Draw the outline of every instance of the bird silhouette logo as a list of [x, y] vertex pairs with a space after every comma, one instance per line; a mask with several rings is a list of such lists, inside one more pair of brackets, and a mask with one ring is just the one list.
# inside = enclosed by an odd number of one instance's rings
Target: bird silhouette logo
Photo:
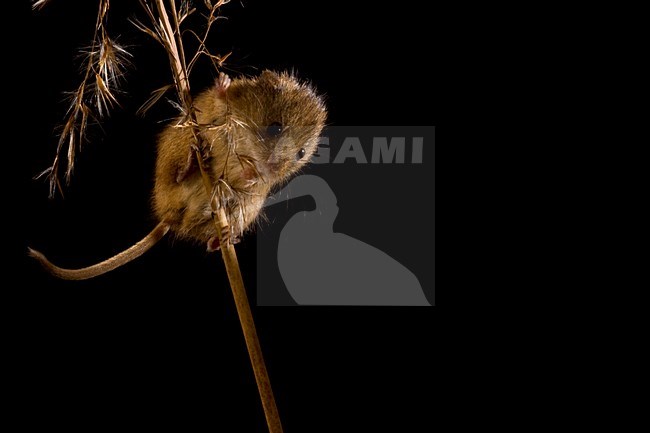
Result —
[[300, 305], [357, 305], [426, 306], [430, 305], [424, 294], [418, 278], [405, 266], [380, 249], [346, 234], [332, 231], [339, 211], [336, 196], [326, 181], [320, 177], [312, 175], [303, 175], [295, 178], [280, 191], [268, 199], [267, 206], [302, 196], [311, 196], [316, 204], [315, 210], [298, 212], [289, 219], [280, 233], [277, 250], [277, 262], [279, 271], [287, 290], [295, 302]]

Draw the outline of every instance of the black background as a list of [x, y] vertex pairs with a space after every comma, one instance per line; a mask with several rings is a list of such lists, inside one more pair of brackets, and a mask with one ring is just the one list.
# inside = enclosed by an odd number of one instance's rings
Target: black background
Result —
[[[7, 48], [13, 60], [5, 70], [10, 125], [19, 133], [6, 140], [5, 216], [9, 216], [7, 241], [12, 256], [6, 288], [7, 330], [19, 385], [14, 399], [26, 425], [37, 422], [82, 429], [104, 425], [155, 427], [177, 424], [185, 431], [204, 425], [227, 431], [264, 432], [264, 419], [225, 273], [218, 259], [193, 246], [165, 241], [130, 265], [88, 282], [63, 282], [50, 278], [24, 255], [28, 245], [44, 251], [54, 263], [74, 268], [99, 261], [133, 244], [154, 226], [149, 204], [154, 158], [155, 134], [175, 112], [163, 102], [143, 120], [132, 114], [152, 90], [170, 81], [167, 60], [160, 48], [126, 23], [127, 16], [143, 16], [135, 1], [113, 0], [110, 29], [135, 55], [121, 99], [124, 108], [92, 131], [80, 157], [72, 184], [64, 189], [65, 199], [47, 200], [47, 183], [31, 179], [51, 163], [56, 143], [54, 131], [66, 114], [61, 92], [74, 89], [78, 83], [76, 49], [91, 40], [96, 2], [55, 0], [40, 13], [32, 13], [26, 1], [5, 19], [16, 20], [18, 29]], [[447, 41], [436, 24], [444, 19], [444, 11], [423, 12], [416, 3], [386, 8], [371, 2], [355, 2], [355, 9], [331, 2], [233, 2], [223, 10], [229, 18], [216, 28], [210, 43], [216, 52], [233, 51], [228, 72], [254, 74], [257, 68], [294, 69], [327, 95], [330, 125], [437, 125], [440, 108], [436, 92], [442, 85], [436, 58]], [[435, 308], [254, 308], [254, 315], [286, 432], [418, 431], [432, 426], [437, 383], [442, 379], [437, 369], [442, 331], [437, 327]], [[251, 234], [237, 248], [245, 281], [254, 304], [255, 270], [255, 237]], [[194, 90], [208, 86], [214, 76], [205, 66], [194, 77]], [[413, 248], [421, 248], [417, 233], [410, 233]]]

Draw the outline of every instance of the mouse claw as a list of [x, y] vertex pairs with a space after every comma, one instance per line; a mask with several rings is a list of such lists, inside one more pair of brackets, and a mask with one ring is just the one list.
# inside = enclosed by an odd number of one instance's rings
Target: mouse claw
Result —
[[221, 236], [222, 238], [227, 239], [231, 239], [230, 227], [227, 225], [225, 225], [222, 229]]

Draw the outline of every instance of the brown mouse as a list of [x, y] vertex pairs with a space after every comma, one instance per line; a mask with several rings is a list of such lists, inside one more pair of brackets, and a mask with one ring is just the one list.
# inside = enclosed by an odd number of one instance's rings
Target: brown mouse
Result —
[[[232, 241], [236, 242], [258, 217], [263, 204], [273, 187], [286, 181], [308, 161], [317, 148], [317, 142], [326, 118], [326, 109], [323, 101], [310, 86], [299, 81], [290, 74], [265, 71], [258, 77], [229, 79], [224, 73], [220, 75], [215, 85], [197, 96], [193, 101], [203, 141], [204, 164], [216, 188], [213, 193], [226, 212]], [[195, 142], [191, 128], [179, 126], [180, 120], [167, 126], [158, 139], [153, 208], [159, 223], [145, 238], [128, 249], [100, 263], [81, 269], [64, 269], [54, 265], [41, 253], [30, 248], [28, 253], [36, 259], [52, 274], [63, 279], [80, 280], [98, 276], [123, 265], [143, 254], [171, 231], [176, 237], [204, 244], [210, 252], [218, 248], [218, 237], [213, 223], [209, 197], [205, 190], [200, 173], [193, 163], [192, 148]]]

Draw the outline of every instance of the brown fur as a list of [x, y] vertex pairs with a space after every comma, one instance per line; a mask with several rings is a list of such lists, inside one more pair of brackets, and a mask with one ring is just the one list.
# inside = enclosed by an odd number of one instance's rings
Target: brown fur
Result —
[[[326, 110], [323, 102], [308, 85], [301, 83], [289, 74], [265, 71], [257, 78], [236, 78], [227, 88], [216, 85], [197, 96], [194, 103], [205, 149], [202, 149], [211, 180], [220, 187], [215, 192], [219, 202], [225, 208], [233, 239], [240, 237], [255, 221], [267, 196], [274, 186], [285, 181], [306, 163], [317, 148], [317, 140], [325, 122]], [[210, 197], [206, 194], [199, 170], [178, 176], [187, 167], [189, 147], [195, 142], [191, 128], [176, 123], [167, 127], [159, 136], [153, 203], [155, 214], [177, 237], [209, 245], [217, 235], [211, 219]], [[41, 253], [31, 254], [58, 277], [67, 278], [66, 270], [79, 279], [80, 272], [53, 267]], [[275, 137], [268, 133], [267, 126], [280, 123], [282, 132]], [[123, 261], [112, 268], [120, 266], [136, 257], [125, 257]], [[304, 148], [304, 156], [298, 159], [298, 152]], [[100, 274], [94, 272], [89, 278]]]

